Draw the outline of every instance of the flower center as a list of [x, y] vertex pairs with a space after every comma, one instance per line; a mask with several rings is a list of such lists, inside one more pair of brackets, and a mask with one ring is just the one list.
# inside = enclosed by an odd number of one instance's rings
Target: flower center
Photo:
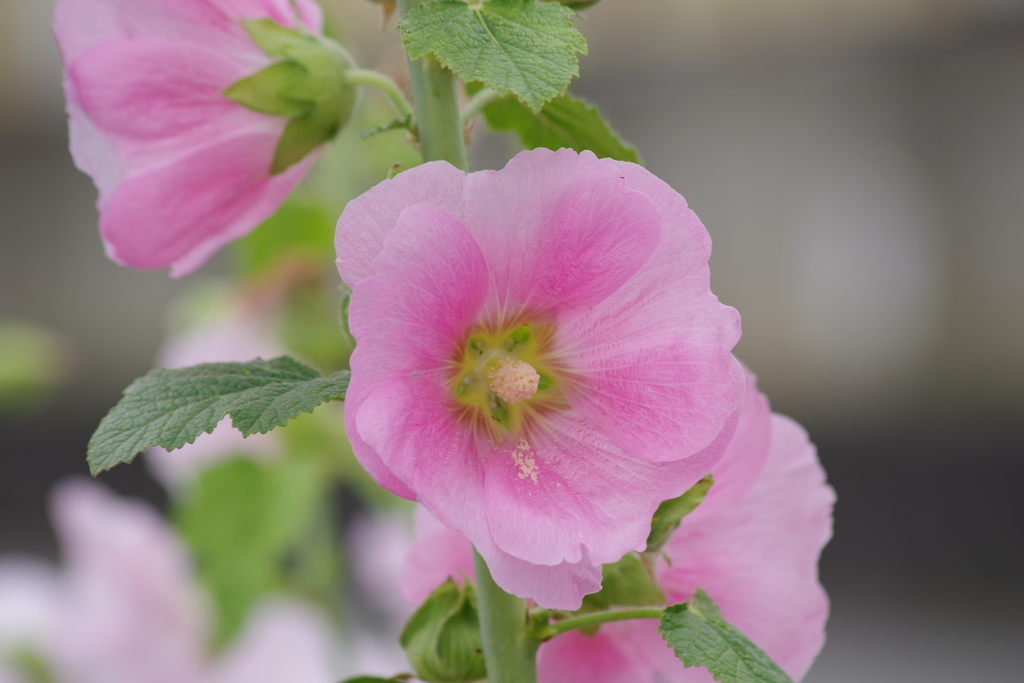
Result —
[[486, 376], [490, 381], [489, 386], [496, 395], [508, 404], [513, 405], [522, 400], [530, 398], [537, 392], [541, 377], [534, 367], [525, 361], [508, 358], [500, 358], [495, 365]]
[[560, 395], [547, 357], [552, 330], [549, 326], [537, 324], [506, 328], [496, 331], [479, 327], [453, 359], [451, 389], [466, 417], [486, 427], [496, 441], [503, 440], [508, 432], [517, 433], [522, 430], [526, 411], [542, 409]]

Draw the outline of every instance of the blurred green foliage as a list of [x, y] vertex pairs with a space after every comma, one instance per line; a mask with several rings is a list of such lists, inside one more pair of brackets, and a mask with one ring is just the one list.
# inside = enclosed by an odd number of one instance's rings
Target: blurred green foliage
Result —
[[0, 413], [28, 413], [40, 408], [67, 377], [70, 367], [71, 354], [69, 344], [56, 333], [38, 326], [22, 322], [0, 320]]

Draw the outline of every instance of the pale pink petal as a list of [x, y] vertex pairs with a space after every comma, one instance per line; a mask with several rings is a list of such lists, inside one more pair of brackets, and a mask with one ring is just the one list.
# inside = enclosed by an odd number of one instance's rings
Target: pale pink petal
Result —
[[601, 566], [588, 559], [585, 549], [579, 562], [563, 562], [550, 566], [530, 563], [506, 553], [485, 539], [477, 548], [486, 562], [494, 580], [504, 590], [520, 597], [532, 599], [541, 606], [561, 610], [575, 610], [581, 606], [583, 596], [600, 590], [602, 577]]
[[740, 337], [739, 317], [734, 309], [722, 305], [710, 291], [709, 269], [710, 240], [702, 224], [680, 195], [640, 166], [606, 160], [599, 162], [625, 179], [626, 187], [646, 194], [660, 210], [664, 221], [661, 241], [653, 256], [633, 278], [583, 316], [559, 328], [557, 344], [574, 374], [563, 390], [571, 405], [615, 443], [657, 461], [680, 459], [705, 448], [717, 435], [726, 416], [741, 405], [743, 388], [742, 373], [737, 373], [730, 351]]
[[98, 128], [108, 134], [140, 140], [152, 140], [175, 135], [207, 124], [210, 120], [235, 113], [240, 106], [223, 96], [223, 90], [235, 81], [245, 76], [245, 68], [216, 48], [162, 40], [126, 40], [106, 44], [89, 51], [69, 65], [67, 72], [80, 106]]
[[[500, 550], [489, 539], [483, 538], [479, 548], [495, 580], [504, 590], [520, 596], [533, 599], [541, 605], [558, 609], [574, 609], [579, 607], [581, 596], [599, 590], [601, 581], [601, 569], [586, 558], [577, 563], [564, 562], [554, 566], [536, 565], [515, 558]], [[460, 583], [462, 575], [475, 580], [472, 551], [474, 547], [463, 534], [445, 527], [422, 505], [416, 511], [417, 536], [405, 560], [400, 585], [404, 598], [413, 604], [419, 604], [438, 586], [449, 577]]]
[[710, 509], [730, 506], [751, 487], [760, 475], [769, 453], [771, 440], [771, 414], [766, 397], [757, 390], [756, 376], [744, 367], [747, 377], [744, 403], [740, 413], [735, 434], [729, 443], [722, 458], [713, 468], [714, 484], [701, 506], [705, 513]]
[[[356, 283], [350, 311], [350, 327], [360, 342], [350, 359], [353, 375], [346, 399], [346, 426], [355, 455], [380, 484], [399, 495], [412, 496], [406, 475], [398, 471], [400, 464], [381, 461], [382, 446], [370, 447], [367, 433], [357, 421], [371, 420], [378, 426], [371, 428], [386, 433], [396, 431], [361, 406], [381, 385], [406, 376], [430, 377], [438, 390], [441, 410], [448, 415], [452, 394], [442, 387], [447, 365], [458, 347], [465, 342], [468, 329], [481, 308], [486, 294], [486, 269], [478, 247], [459, 222], [438, 208], [417, 204], [403, 211], [386, 247], [373, 264], [379, 275]], [[411, 467], [426, 467], [428, 456], [418, 466], [415, 448], [410, 454], [412, 461], [400, 460]], [[385, 434], [384, 443], [400, 437], [396, 434]]]
[[638, 620], [627, 622], [606, 624], [595, 634], [589, 635], [576, 631], [570, 631], [541, 645], [537, 657], [537, 683], [653, 683], [655, 671], [648, 657], [643, 641], [648, 629], [644, 629], [637, 639], [632, 632], [642, 625], [657, 624], [652, 620]]
[[78, 481], [60, 486], [53, 496], [53, 516], [67, 567], [70, 600], [61, 635], [54, 642], [58, 678], [85, 683], [179, 683], [200, 678], [205, 657], [207, 613], [203, 599], [191, 580], [191, 566], [184, 548], [155, 510], [141, 503], [118, 499], [98, 483]]
[[[448, 527], [459, 530], [474, 542], [489, 538], [483, 514], [483, 463], [478, 442], [453, 415], [451, 391], [434, 381], [423, 377], [412, 376], [393, 380], [371, 392], [359, 406], [354, 425], [349, 426], [349, 434], [358, 431], [362, 448], [356, 451], [356, 440], [352, 439], [354, 452], [382, 485], [392, 490], [364, 461], [366, 449], [386, 457], [380, 464], [409, 490]], [[353, 406], [347, 406], [346, 417], [353, 412]]]
[[482, 249], [492, 278], [488, 315], [498, 321], [513, 319], [523, 311], [552, 320], [568, 321], [608, 297], [643, 266], [660, 242], [662, 217], [651, 201], [643, 194], [626, 189], [623, 179], [588, 152], [579, 155], [565, 148], [557, 153], [545, 149], [515, 156], [501, 171], [477, 173], [467, 176], [465, 225]]
[[652, 516], [660, 503], [681, 494], [711, 470], [723, 446], [716, 446], [702, 454], [674, 463], [655, 463], [618, 448], [577, 418], [563, 414], [542, 419], [528, 439], [503, 445], [488, 459], [484, 487], [488, 526], [496, 544], [511, 555], [535, 564], [552, 565], [561, 562], [580, 562], [584, 547], [590, 560], [597, 565], [616, 561], [626, 552], [644, 550]]
[[212, 144], [170, 165], [122, 182], [110, 197], [101, 216], [100, 230], [112, 259], [120, 263], [142, 269], [163, 267], [172, 263], [172, 275], [179, 276], [192, 271], [222, 245], [247, 233], [272, 214], [313, 163], [312, 155], [279, 175], [268, 176], [269, 166], [278, 137], [270, 133], [245, 135]]
[[359, 197], [348, 203], [338, 222], [335, 242], [337, 249], [337, 265], [343, 280], [350, 286], [374, 274], [372, 263], [383, 248], [385, 237], [395, 226], [401, 213], [412, 205], [426, 203], [442, 209], [458, 219], [462, 212], [463, 190], [466, 174], [446, 162], [436, 160], [405, 171], [392, 179], [383, 181]]
[[249, 618], [242, 632], [222, 655], [208, 677], [210, 683], [333, 683], [339, 679], [332, 666], [332, 652], [335, 645], [330, 624], [324, 615], [296, 601], [280, 599], [265, 602], [257, 607]]
[[831, 536], [831, 513], [835, 497], [803, 428], [787, 418], [773, 414], [771, 451], [757, 482], [732, 507], [699, 509], [687, 517], [666, 548], [674, 563], [660, 574], [660, 581], [671, 602], [680, 602], [700, 586], [718, 603], [725, 618], [771, 656], [795, 680], [802, 679], [824, 642], [824, 626], [828, 612], [828, 599], [817, 578], [819, 552]]
[[247, 36], [239, 20], [243, 18], [270, 17], [266, 10], [258, 11], [251, 7], [243, 15], [218, 6], [218, 0], [61, 0], [56, 9], [54, 30], [66, 64], [88, 50], [104, 43], [129, 39], [167, 39], [197, 44], [218, 45], [223, 51], [256, 56], [262, 54]]
[[473, 563], [472, 545], [464, 535], [443, 525], [423, 506], [417, 506], [415, 515], [416, 527], [416, 539], [408, 549], [404, 562], [398, 586], [403, 597], [409, 604], [420, 605], [431, 592], [449, 578], [461, 584], [463, 577], [475, 578]]

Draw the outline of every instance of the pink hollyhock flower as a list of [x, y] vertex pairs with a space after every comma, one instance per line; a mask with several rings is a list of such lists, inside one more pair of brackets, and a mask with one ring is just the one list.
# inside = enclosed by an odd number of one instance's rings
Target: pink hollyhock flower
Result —
[[139, 502], [121, 500], [94, 482], [74, 482], [60, 486], [53, 498], [54, 519], [66, 563], [65, 601], [50, 655], [57, 680], [78, 683], [277, 683], [285, 679], [299, 683], [331, 683], [337, 679], [330, 662], [330, 630], [324, 619], [305, 606], [282, 600], [270, 601], [257, 608], [239, 637], [214, 661], [209, 656], [210, 615], [203, 595], [194, 581], [190, 561], [180, 541], [156, 511]]
[[[822, 646], [829, 603], [816, 575], [819, 553], [831, 535], [831, 513], [835, 496], [802, 427], [784, 416], [770, 414], [765, 398], [750, 387], [735, 438], [714, 471], [715, 482], [703, 503], [686, 518], [664, 548], [672, 564], [661, 563], [657, 578], [671, 605], [688, 599], [701, 586], [719, 605], [725, 618], [765, 651], [797, 682], [804, 676]], [[660, 637], [655, 620], [635, 620], [603, 624], [594, 636], [573, 630], [542, 644], [537, 659], [539, 683], [649, 683], [662, 680], [677, 683], [709, 683], [714, 680], [704, 667], [685, 669]], [[418, 603], [447, 577], [472, 576], [470, 544], [464, 537], [423, 516], [417, 518], [417, 539], [407, 557], [401, 588], [403, 595]]]
[[313, 154], [278, 175], [269, 174], [276, 147], [288, 120], [248, 109], [222, 96], [227, 87], [272, 63], [247, 35], [240, 20], [268, 18], [286, 27], [299, 24], [316, 33], [322, 29], [322, 13], [314, 0], [62, 0], [57, 7], [54, 30], [66, 68], [65, 85], [72, 151], [77, 167], [92, 177], [99, 191], [100, 231], [108, 256], [119, 263], [146, 270], [170, 266], [173, 277], [189, 274], [226, 243], [248, 233], [276, 210], [313, 163]]
[[420, 501], [446, 526], [466, 535], [486, 560], [497, 583], [506, 590], [556, 608], [578, 608], [583, 595], [599, 589], [600, 565], [644, 547], [652, 514], [661, 501], [679, 495], [714, 466], [731, 437], [743, 391], [742, 371], [730, 352], [740, 335], [738, 314], [718, 301], [709, 289], [710, 238], [682, 197], [641, 167], [573, 152], [538, 149], [518, 154], [503, 170], [466, 174], [443, 162], [428, 163], [384, 182], [349, 204], [339, 221], [336, 242], [340, 275], [353, 288], [349, 325], [357, 341], [346, 408], [346, 425], [356, 456], [381, 485], [399, 495]]

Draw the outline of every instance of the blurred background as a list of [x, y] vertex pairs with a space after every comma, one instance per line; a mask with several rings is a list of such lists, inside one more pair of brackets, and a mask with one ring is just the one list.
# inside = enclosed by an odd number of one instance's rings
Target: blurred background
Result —
[[[1018, 681], [1024, 666], [1024, 2], [1014, 0], [605, 0], [576, 21], [591, 46], [571, 91], [597, 104], [625, 139], [637, 146], [648, 168], [686, 196], [713, 236], [712, 283], [716, 295], [742, 313], [745, 331], [737, 353], [757, 374], [774, 407], [806, 425], [839, 496], [834, 539], [823, 555], [822, 578], [834, 601], [828, 644], [807, 679], [808, 683]], [[0, 373], [13, 373], [1, 355], [18, 345], [61, 361], [45, 381], [56, 389], [38, 410], [0, 411], [0, 551], [55, 555], [46, 512], [46, 496], [55, 481], [86, 470], [84, 444], [126, 384], [153, 366], [172, 298], [227, 269], [223, 258], [179, 282], [160, 272], [136, 272], [106, 261], [96, 232], [95, 191], [89, 179], [73, 167], [67, 148], [59, 56], [50, 33], [53, 0], [0, 0], [0, 323]], [[379, 7], [362, 0], [323, 0], [334, 26], [363, 66], [394, 69], [402, 61], [397, 32], [382, 25]], [[101, 475], [114, 489], [166, 505], [163, 491], [139, 463]], [[511, 140], [477, 132], [471, 151], [474, 168], [499, 168], [515, 150]]]

